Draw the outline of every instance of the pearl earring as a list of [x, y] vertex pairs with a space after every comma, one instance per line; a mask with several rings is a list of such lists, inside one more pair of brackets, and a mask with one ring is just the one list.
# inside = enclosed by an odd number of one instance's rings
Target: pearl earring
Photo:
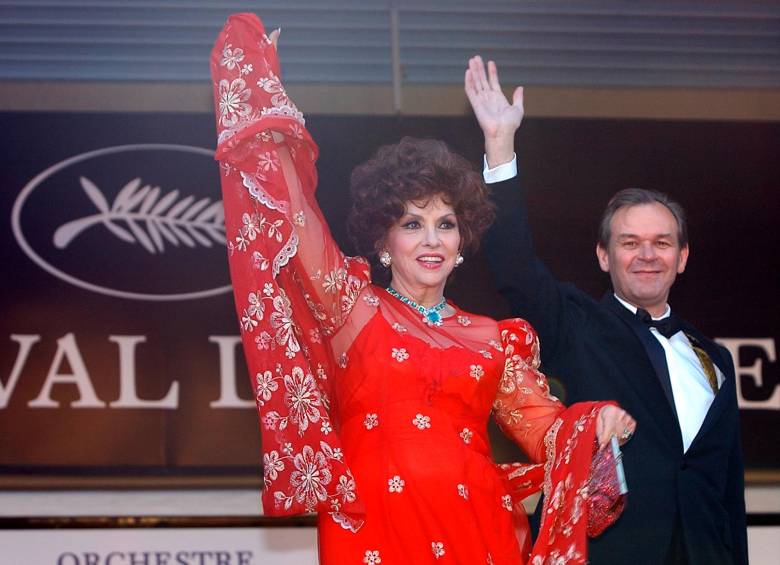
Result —
[[463, 264], [464, 260], [464, 257], [459, 253], [458, 252], [455, 262], [455, 266], [457, 267]]
[[386, 251], [382, 251], [379, 255], [379, 261], [385, 268], [389, 268], [392, 262], [392, 259], [388, 251], [384, 250]]

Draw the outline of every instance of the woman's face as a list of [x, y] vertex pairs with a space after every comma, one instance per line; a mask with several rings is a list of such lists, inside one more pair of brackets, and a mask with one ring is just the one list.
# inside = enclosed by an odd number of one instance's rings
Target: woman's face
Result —
[[426, 202], [407, 202], [404, 215], [391, 227], [386, 236], [384, 249], [388, 251], [392, 259], [391, 269], [392, 273], [391, 285], [397, 290], [424, 305], [431, 306], [431, 301], [437, 302], [441, 297], [446, 280], [454, 267], [461, 240], [457, 218], [452, 207], [444, 202], [438, 194]]

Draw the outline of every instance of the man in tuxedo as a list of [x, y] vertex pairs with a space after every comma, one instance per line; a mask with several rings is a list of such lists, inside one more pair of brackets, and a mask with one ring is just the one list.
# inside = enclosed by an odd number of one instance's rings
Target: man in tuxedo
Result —
[[622, 190], [610, 201], [603, 215], [596, 252], [600, 268], [611, 276], [612, 290], [598, 301], [570, 284], [559, 283], [535, 254], [527, 219], [523, 194], [517, 178], [513, 136], [523, 117], [522, 88], [517, 89], [510, 104], [501, 92], [495, 65], [489, 62], [487, 72], [478, 57], [471, 60], [466, 75], [466, 92], [483, 130], [493, 133], [486, 138], [485, 175], [491, 186], [497, 206], [497, 219], [483, 246], [500, 291], [508, 301], [514, 314], [530, 320], [540, 336], [543, 370], [564, 383], [567, 403], [588, 400], [614, 399], [637, 420], [635, 436], [624, 447], [623, 461], [629, 492], [626, 507], [618, 522], [589, 544], [589, 561], [594, 564], [675, 564], [700, 565], [747, 563], [744, 487], [734, 366], [728, 352], [672, 312], [667, 300], [676, 276], [684, 271], [690, 251], [683, 209], [664, 195], [639, 189]]

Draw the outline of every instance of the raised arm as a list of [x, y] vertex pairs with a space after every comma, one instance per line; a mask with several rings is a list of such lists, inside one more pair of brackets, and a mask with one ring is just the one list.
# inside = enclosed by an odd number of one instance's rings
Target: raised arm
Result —
[[[362, 507], [359, 499], [342, 500], [336, 486], [354, 480], [341, 455], [340, 442], [329, 414], [334, 358], [327, 335], [335, 331], [349, 314], [356, 295], [368, 284], [368, 266], [363, 260], [345, 258], [331, 236], [315, 200], [317, 147], [306, 128], [303, 116], [288, 97], [281, 80], [274, 38], [267, 36], [259, 19], [250, 13], [230, 16], [212, 52], [211, 65], [216, 106], [218, 141], [216, 156], [220, 164], [229, 263], [245, 355], [260, 415], [264, 470], [263, 508], [266, 514], [284, 515], [322, 510], [343, 515], [339, 522], [354, 529], [361, 524]], [[316, 469], [318, 481], [301, 480], [300, 469]]]
[[[266, 36], [259, 21], [253, 15], [241, 14], [230, 19], [212, 56], [212, 69], [217, 107], [217, 123], [219, 134], [217, 157], [222, 164], [224, 202], [226, 211], [227, 233], [231, 255], [244, 255], [250, 258], [252, 267], [261, 271], [268, 269], [274, 278], [288, 262], [294, 270], [315, 318], [326, 333], [332, 333], [341, 325], [349, 310], [344, 304], [353, 304], [355, 296], [369, 280], [367, 263], [344, 256], [333, 239], [315, 198], [317, 176], [315, 165], [318, 149], [305, 127], [305, 120], [289, 97], [281, 81], [275, 41], [279, 32]], [[245, 301], [246, 311], [258, 313], [263, 309], [258, 300], [265, 298], [250, 287], [244, 296], [236, 295], [237, 301]], [[233, 276], [237, 291], [245, 278]]]
[[509, 303], [513, 315], [522, 317], [530, 321], [538, 332], [544, 345], [542, 352], [542, 362], [548, 362], [567, 346], [567, 341], [576, 329], [577, 311], [568, 304], [561, 287], [535, 253], [526, 212], [525, 200], [514, 167], [514, 138], [524, 116], [522, 87], [515, 89], [511, 103], [502, 92], [496, 65], [492, 61], [485, 65], [480, 57], [472, 57], [465, 75], [465, 90], [484, 135], [487, 166], [491, 168], [512, 163], [501, 168], [501, 181], [489, 185], [492, 190], [492, 198], [497, 208], [496, 220], [486, 235], [483, 248], [494, 275], [498, 290]]

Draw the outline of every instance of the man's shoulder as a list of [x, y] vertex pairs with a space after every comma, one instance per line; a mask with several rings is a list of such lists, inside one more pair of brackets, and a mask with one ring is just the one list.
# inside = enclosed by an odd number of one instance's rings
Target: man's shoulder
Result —
[[568, 319], [571, 330], [575, 330], [580, 334], [578, 339], [584, 338], [597, 340], [605, 334], [613, 334], [617, 331], [629, 328], [620, 320], [619, 307], [612, 303], [613, 299], [609, 293], [600, 298], [596, 298], [570, 282], [558, 282], [560, 292], [568, 305]]

